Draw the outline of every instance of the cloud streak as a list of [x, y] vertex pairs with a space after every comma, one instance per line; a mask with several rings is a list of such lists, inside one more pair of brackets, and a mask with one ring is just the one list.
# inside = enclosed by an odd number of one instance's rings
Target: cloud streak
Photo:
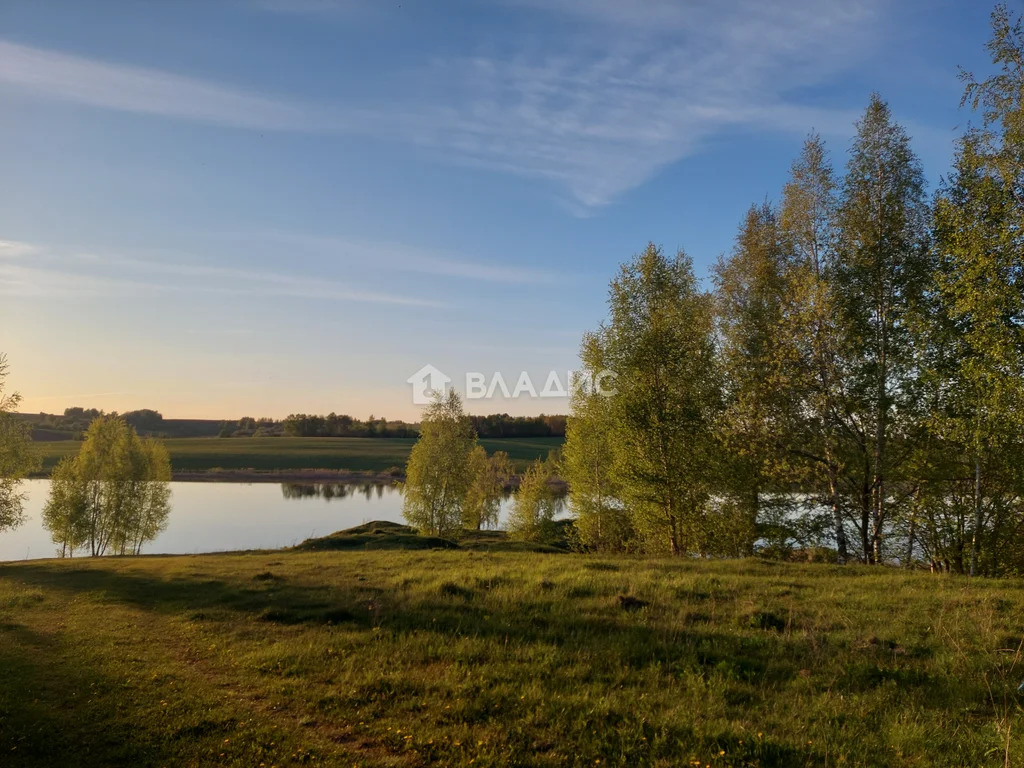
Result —
[[[794, 0], [778, 4], [752, 0], [676, 2], [672, 0], [505, 0], [507, 5], [545, 21], [533, 36], [482, 42], [478, 56], [438, 56], [418, 70], [390, 82], [396, 87], [369, 104], [321, 105], [263, 95], [235, 87], [142, 67], [113, 63], [0, 41], [0, 82], [38, 95], [108, 109], [172, 117], [246, 129], [364, 135], [419, 146], [454, 163], [548, 182], [585, 210], [605, 205], [672, 164], [701, 150], [714, 136], [727, 131], [850, 132], [851, 110], [815, 108], [795, 96], [801, 89], [821, 84], [870, 52], [880, 0]], [[475, 270], [437, 259], [432, 266], [437, 273], [470, 274]], [[488, 279], [482, 267], [475, 269], [478, 279]], [[314, 1], [316, 9], [335, 5]]]
[[578, 202], [589, 208], [606, 204], [670, 164], [694, 153], [719, 132], [741, 130], [808, 131], [812, 126], [824, 133], [850, 129], [851, 111], [815, 109], [793, 98], [794, 91], [826, 80], [862, 52], [865, 35], [874, 16], [870, 5], [823, 0], [773, 4], [743, 0], [730, 3], [590, 2], [563, 0], [543, 6], [556, 13], [586, 19], [588, 25], [562, 42], [554, 54], [548, 46], [503, 57], [493, 56], [437, 63], [433, 79], [460, 85], [459, 101], [438, 109], [426, 125], [438, 128], [436, 133], [425, 132], [421, 140], [465, 162], [529, 177], [545, 178], [567, 189]]
[[25, 257], [35, 253], [37, 249], [31, 244], [23, 242], [10, 240], [0, 240], [0, 261], [7, 259], [17, 259]]
[[371, 290], [327, 278], [183, 262], [162, 262], [93, 254], [64, 256], [35, 245], [36, 257], [31, 266], [11, 260], [0, 262], [0, 295], [21, 298], [84, 298], [110, 296], [138, 297], [172, 293], [211, 293], [225, 295], [298, 298], [417, 307], [439, 307], [438, 301]]
[[452, 257], [432, 250], [396, 243], [376, 242], [338, 237], [287, 232], [272, 231], [240, 236], [241, 240], [273, 241], [294, 248], [304, 249], [337, 262], [347, 263], [351, 265], [368, 264], [419, 274], [506, 284], [547, 284], [557, 282], [558, 276], [548, 271]]
[[128, 112], [159, 115], [241, 128], [269, 130], [312, 130], [315, 120], [308, 107], [203, 80], [181, 76], [156, 69], [106, 62], [0, 40], [0, 83], [29, 90], [33, 94], [90, 106]]

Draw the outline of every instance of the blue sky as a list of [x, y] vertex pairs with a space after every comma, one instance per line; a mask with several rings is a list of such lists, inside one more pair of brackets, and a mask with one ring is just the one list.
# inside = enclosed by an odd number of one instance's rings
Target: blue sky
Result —
[[[574, 368], [579, 335], [603, 319], [607, 283], [618, 265], [650, 241], [689, 252], [701, 275], [730, 244], [748, 205], [776, 197], [808, 130], [821, 132], [841, 169], [857, 116], [877, 89], [909, 132], [933, 185], [949, 166], [954, 139], [971, 118], [959, 105], [958, 65], [987, 72], [988, 4], [950, 1], [796, 0], [775, 4], [749, 0], [504, 0], [455, 2], [332, 0], [236, 0], [164, 3], [5, 1], [0, 11], [0, 341], [27, 411], [60, 411], [73, 404], [121, 411], [148, 406], [178, 417], [280, 416], [300, 411], [415, 418], [407, 376], [429, 362], [460, 381], [465, 371], [532, 373], [539, 389], [548, 371]], [[476, 412], [566, 412], [565, 400], [472, 402]]]

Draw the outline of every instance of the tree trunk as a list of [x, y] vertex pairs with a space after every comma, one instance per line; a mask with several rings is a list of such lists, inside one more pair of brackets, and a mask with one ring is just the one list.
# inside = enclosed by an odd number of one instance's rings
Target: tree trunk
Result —
[[874, 563], [873, 554], [871, 530], [871, 515], [872, 505], [871, 488], [869, 478], [868, 469], [866, 473], [861, 491], [861, 522], [860, 531], [862, 542], [863, 558], [863, 562], [870, 565]]
[[[873, 494], [871, 515], [872, 519], [872, 545], [873, 561], [877, 564], [882, 562], [882, 525], [885, 513], [885, 486], [886, 480], [884, 471], [886, 418], [884, 400], [880, 400], [876, 417], [876, 430], [874, 452], [874, 459]], [[884, 379], [880, 379], [878, 398], [884, 398]]]
[[846, 535], [835, 468], [830, 462], [829, 467], [829, 487], [831, 499], [833, 521], [835, 528], [835, 536], [837, 551], [837, 559], [840, 564], [846, 564], [848, 556]]
[[980, 452], [975, 450], [974, 470], [974, 526], [971, 550], [969, 572], [971, 577], [975, 576], [980, 548], [980, 541], [982, 522], [981, 470], [980, 459]]
[[916, 521], [912, 516], [910, 523], [910, 528], [908, 536], [908, 542], [905, 560], [905, 568], [912, 568], [916, 528]]

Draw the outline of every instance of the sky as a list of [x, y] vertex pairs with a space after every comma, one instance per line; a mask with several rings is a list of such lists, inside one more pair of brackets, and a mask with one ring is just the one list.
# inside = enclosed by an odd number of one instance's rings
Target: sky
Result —
[[[959, 106], [958, 66], [986, 74], [990, 5], [960, 0], [679, 0], [212, 0], [165, 3], [2, 0], [0, 14], [0, 348], [11, 364], [8, 387], [21, 392], [24, 412], [60, 412], [74, 404], [116, 412], [149, 407], [176, 418], [280, 417], [296, 412], [416, 419], [409, 376], [430, 363], [461, 385], [467, 372], [503, 376], [511, 390], [524, 370], [539, 391], [552, 370], [563, 380], [577, 365], [580, 336], [605, 318], [608, 280], [651, 240], [669, 250], [686, 249], [701, 277], [731, 243], [748, 206], [778, 197], [793, 159], [812, 129], [825, 139], [837, 169], [843, 168], [857, 118], [877, 90], [910, 135], [933, 189], [950, 165], [955, 140], [973, 117]], [[467, 401], [471, 412], [565, 413], [566, 399], [500, 398]]]

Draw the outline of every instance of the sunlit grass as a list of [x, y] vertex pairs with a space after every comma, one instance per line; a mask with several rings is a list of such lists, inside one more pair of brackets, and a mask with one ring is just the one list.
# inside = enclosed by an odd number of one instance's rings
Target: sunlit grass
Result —
[[1024, 632], [1024, 594], [1018, 581], [975, 581], [885, 570], [756, 562], [647, 561], [582, 556], [454, 551], [350, 551], [33, 562], [0, 566], [0, 764], [66, 766], [69, 755], [95, 765], [517, 765], [906, 766], [1021, 765], [1024, 748], [1016, 688], [1024, 678], [1018, 651]]

